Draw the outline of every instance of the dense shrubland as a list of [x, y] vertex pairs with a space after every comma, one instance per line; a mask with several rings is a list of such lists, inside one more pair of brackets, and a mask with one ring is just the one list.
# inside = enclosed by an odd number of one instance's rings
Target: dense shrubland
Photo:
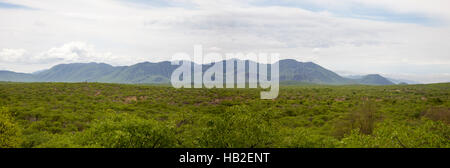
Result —
[[153, 148], [188, 147], [218, 147], [231, 148], [290, 147], [294, 148], [341, 147], [450, 147], [450, 105], [449, 100], [450, 84], [382, 86], [281, 86], [279, 97], [274, 100], [259, 100], [259, 89], [175, 89], [168, 86], [153, 86], [86, 83], [0, 83], [0, 148], [17, 147], [88, 147], [111, 148]]
[[21, 142], [21, 137], [20, 139], [21, 134], [20, 129], [14, 121], [14, 118], [13, 118], [11, 113], [5, 108], [0, 108], [0, 148], [8, 148], [19, 147], [19, 146]]

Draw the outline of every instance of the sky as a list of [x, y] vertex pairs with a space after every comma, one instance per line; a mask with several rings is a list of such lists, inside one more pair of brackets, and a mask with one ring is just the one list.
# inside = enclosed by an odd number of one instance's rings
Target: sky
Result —
[[48, 68], [61, 63], [90, 62], [102, 62], [114, 65], [131, 65], [143, 61], [156, 62], [170, 60], [175, 53], [182, 52], [193, 54], [193, 46], [199, 44], [203, 46], [204, 52], [241, 53], [255, 52], [280, 53], [280, 59], [294, 59], [305, 62], [311, 61], [342, 75], [380, 74], [392, 78], [413, 80], [423, 83], [450, 82], [450, 1], [446, 0], [301, 0], [94, 0], [0, 0], [0, 70], [8, 70], [28, 73]]

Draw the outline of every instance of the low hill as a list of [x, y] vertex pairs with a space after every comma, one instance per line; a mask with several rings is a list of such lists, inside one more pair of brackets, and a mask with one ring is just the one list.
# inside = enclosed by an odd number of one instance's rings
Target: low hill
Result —
[[35, 76], [30, 74], [22, 73], [18, 73], [10, 71], [0, 71], [0, 81], [15, 82], [32, 82], [37, 80]]
[[372, 74], [364, 76], [363, 77], [359, 79], [355, 79], [359, 84], [372, 85], [393, 85], [394, 83], [378, 74]]

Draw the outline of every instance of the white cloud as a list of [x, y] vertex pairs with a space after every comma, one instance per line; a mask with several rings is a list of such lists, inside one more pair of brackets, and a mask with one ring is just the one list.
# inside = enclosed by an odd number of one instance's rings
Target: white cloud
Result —
[[446, 82], [450, 82], [450, 74], [448, 73], [436, 73], [418, 74], [402, 73], [400, 74], [382, 74], [383, 76], [396, 79], [406, 79], [414, 81], [419, 81], [425, 83], [433, 83]]
[[6, 48], [0, 50], [0, 62], [5, 63], [13, 63], [22, 62], [26, 60], [27, 59], [25, 56], [25, 55], [27, 51], [24, 49], [12, 49]]
[[[36, 71], [36, 68], [23, 68], [28, 66], [31, 67], [35, 66], [41, 68], [50, 68], [47, 66], [52, 66], [57, 64], [66, 63], [82, 63], [97, 62], [108, 63], [114, 65], [118, 65], [131, 64], [137, 61], [144, 61], [144, 59], [127, 59], [126, 57], [122, 57], [114, 55], [110, 52], [102, 52], [96, 51], [93, 45], [82, 42], [76, 42], [69, 42], [57, 47], [53, 47], [47, 50], [33, 55], [24, 49], [4, 49], [0, 50], [0, 69], [5, 69], [14, 70], [20, 72], [31, 72]], [[46, 67], [41, 65], [46, 65]]]
[[48, 62], [62, 62], [66, 63], [79, 62], [98, 62], [107, 61], [109, 62], [112, 57], [112, 53], [99, 53], [94, 50], [94, 47], [83, 42], [71, 42], [63, 45], [59, 47], [52, 48], [45, 52], [34, 57], [35, 60], [41, 62], [41, 61]]
[[[313, 4], [327, 10], [334, 10], [347, 11], [351, 12], [352, 8], [361, 8], [366, 7], [383, 9], [394, 12], [398, 13], [413, 14], [423, 14], [430, 17], [434, 17], [450, 20], [450, 11], [446, 8], [450, 5], [450, 1], [446, 0], [389, 0], [338, 0], [340, 1], [332, 0], [300, 0], [302, 1], [294, 0], [283, 0], [286, 2], [308, 4]], [[265, 1], [263, 0], [253, 0], [256, 1]]]
[[70, 42], [58, 47], [54, 47], [38, 54], [32, 55], [28, 53], [25, 49], [2, 49], [0, 52], [0, 60], [3, 63], [8, 63], [31, 64], [38, 64], [43, 63], [47, 64], [60, 63], [91, 62], [102, 62], [115, 63], [119, 57], [113, 55], [109, 52], [101, 53], [103, 52], [97, 52], [92, 45], [87, 44], [83, 42]]

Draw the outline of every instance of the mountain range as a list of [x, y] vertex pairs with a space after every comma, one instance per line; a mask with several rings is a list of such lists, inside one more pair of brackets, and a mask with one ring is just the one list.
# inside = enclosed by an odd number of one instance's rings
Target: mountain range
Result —
[[[159, 63], [144, 62], [129, 66], [114, 66], [103, 63], [83, 63], [61, 64], [55, 66], [47, 70], [44, 70], [33, 73], [18, 73], [10, 71], [0, 71], [0, 81], [21, 82], [91, 82], [114, 83], [144, 84], [147, 83], [169, 83], [172, 72], [179, 66], [173, 65], [168, 61], [158, 62]], [[348, 84], [381, 85], [393, 85], [394, 82], [377, 74], [366, 75], [355, 78], [347, 78], [339, 75], [312, 62], [300, 62], [291, 59], [279, 60], [280, 74], [280, 81], [309, 83], [322, 84], [331, 84], [335, 85]], [[203, 72], [207, 69], [213, 65], [203, 65]], [[246, 68], [248, 68], [249, 61], [245, 61]], [[248, 75], [248, 71], [245, 73]]]
[[[393, 83], [396, 84], [421, 84], [420, 82], [409, 80], [404, 79], [400, 79], [386, 78], [387, 79]], [[368, 75], [340, 75], [346, 78], [355, 79], [361, 79], [367, 76]]]

